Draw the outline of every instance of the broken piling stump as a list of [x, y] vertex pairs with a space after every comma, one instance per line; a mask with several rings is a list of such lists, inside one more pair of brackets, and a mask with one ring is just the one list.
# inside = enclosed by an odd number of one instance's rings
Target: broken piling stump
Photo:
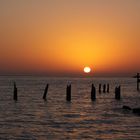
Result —
[[111, 85], [107, 84], [107, 93], [111, 92], [110, 91], [110, 86]]
[[66, 99], [67, 101], [71, 101], [71, 85], [67, 85], [66, 92]]
[[103, 88], [103, 93], [106, 93], [106, 85], [104, 83]]
[[17, 101], [18, 100], [17, 89], [15, 81], [14, 83], [14, 89], [13, 96], [13, 100]]
[[101, 89], [102, 85], [100, 83], [99, 85], [99, 93], [101, 93]]
[[49, 84], [47, 84], [44, 91], [43, 98], [45, 101], [46, 99], [46, 97], [48, 92]]
[[120, 87], [116, 87], [115, 90], [115, 98], [116, 100], [120, 100], [121, 98], [121, 87], [119, 86]]
[[91, 100], [94, 101], [96, 100], [96, 89], [94, 85], [92, 83], [91, 92]]

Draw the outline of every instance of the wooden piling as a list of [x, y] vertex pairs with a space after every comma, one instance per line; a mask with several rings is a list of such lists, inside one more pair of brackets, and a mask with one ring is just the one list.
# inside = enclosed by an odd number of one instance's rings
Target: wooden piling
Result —
[[46, 97], [48, 92], [49, 84], [47, 84], [44, 91], [43, 98], [45, 101], [46, 99]]
[[115, 98], [116, 100], [120, 100], [121, 98], [121, 87], [119, 86], [120, 87], [116, 87], [115, 90]]
[[99, 93], [101, 93], [101, 89], [102, 85], [100, 83], [99, 85]]
[[17, 91], [16, 83], [14, 81], [14, 89], [13, 96], [13, 100], [17, 101], [18, 100]]
[[67, 101], [71, 101], [71, 85], [67, 85], [66, 92], [66, 99]]
[[136, 76], [133, 77], [136, 78], [137, 78], [137, 91], [139, 91], [140, 90], [139, 86], [140, 80], [140, 74], [138, 72]]
[[107, 85], [107, 93], [109, 93], [110, 89], [110, 85], [108, 83]]
[[103, 88], [103, 93], [106, 93], [106, 85], [104, 83]]
[[96, 89], [94, 85], [92, 83], [91, 92], [91, 100], [94, 101], [96, 100]]
[[137, 75], [137, 90], [139, 91], [140, 90], [139, 88], [140, 78], [139, 80], [140, 76], [138, 72]]

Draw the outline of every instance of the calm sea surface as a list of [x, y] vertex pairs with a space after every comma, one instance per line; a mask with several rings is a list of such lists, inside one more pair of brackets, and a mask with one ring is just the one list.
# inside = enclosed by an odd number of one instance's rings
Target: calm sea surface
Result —
[[[140, 107], [140, 92], [136, 92], [136, 79], [130, 78], [59, 78], [37, 77], [27, 77], [23, 76], [15, 77], [1, 76], [0, 79], [0, 139], [5, 140], [50, 140], [48, 139], [57, 140], [61, 139], [64, 140], [68, 139], [83, 140], [123, 140], [140, 140], [140, 116], [125, 111], [121, 109], [123, 105], [127, 105], [133, 108]], [[98, 94], [98, 87], [99, 83], [105, 84], [106, 83], [110, 83], [110, 93], [106, 93]], [[122, 98], [119, 102], [114, 99], [114, 92], [115, 86], [119, 85], [120, 83], [122, 87]], [[66, 102], [66, 86], [68, 83], [72, 83], [72, 99], [71, 103]], [[94, 83], [97, 88], [97, 99], [94, 103], [90, 99], [91, 84]], [[18, 90], [18, 102], [13, 101], [13, 81], [16, 81]], [[44, 89], [47, 83], [50, 84], [47, 101], [42, 100]]]

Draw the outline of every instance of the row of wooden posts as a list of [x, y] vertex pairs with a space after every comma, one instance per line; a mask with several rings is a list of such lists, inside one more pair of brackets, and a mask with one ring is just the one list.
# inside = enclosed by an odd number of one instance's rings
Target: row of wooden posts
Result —
[[[71, 101], [71, 84], [69, 84], [68, 86], [67, 84], [66, 93], [66, 99], [67, 101]], [[121, 86], [117, 87], [115, 89], [115, 98], [116, 100], [120, 100], [121, 98]], [[96, 89], [94, 85], [95, 84], [92, 84], [91, 89], [91, 100], [94, 101], [96, 100]], [[16, 102], [18, 100], [18, 96], [16, 83], [14, 81], [14, 89], [13, 98]], [[44, 91], [43, 98], [45, 101], [47, 99], [47, 95], [49, 86], [49, 84], [47, 84]], [[105, 92], [109, 93], [110, 88], [109, 84], [107, 84], [107, 88], [106, 89], [106, 84], [104, 84], [103, 87], [103, 93], [107, 93]], [[102, 90], [102, 86], [100, 83], [99, 85], [99, 92], [100, 94], [102, 92], [101, 88]]]
[[[108, 83], [106, 87], [106, 84], [103, 85], [103, 92], [103, 93], [107, 93], [105, 92], [109, 93], [110, 87]], [[102, 91], [102, 85], [100, 83], [99, 85], [99, 93], [101, 93]]]

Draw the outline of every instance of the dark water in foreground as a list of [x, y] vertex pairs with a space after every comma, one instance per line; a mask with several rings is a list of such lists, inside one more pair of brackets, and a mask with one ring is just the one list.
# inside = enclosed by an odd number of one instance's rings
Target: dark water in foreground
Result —
[[[34, 77], [0, 77], [0, 139], [5, 140], [7, 139], [12, 140], [42, 140], [51, 139], [55, 140], [64, 139], [95, 140], [93, 139], [100, 140], [140, 140], [140, 116], [135, 115], [130, 112], [123, 111], [121, 108], [124, 105], [128, 105], [131, 107], [140, 107], [140, 94], [136, 90], [136, 79], [130, 78], [95, 78], [91, 79], [77, 78], [56, 78]], [[91, 102], [90, 97], [91, 83], [93, 82], [97, 88], [99, 83], [110, 83], [111, 85], [110, 93], [102, 94], [97, 93], [97, 98], [96, 102]], [[70, 82], [72, 83], [72, 102], [68, 104], [65, 100], [65, 94], [66, 84]], [[122, 100], [118, 101], [114, 100], [114, 87], [120, 84], [122, 85]], [[19, 93], [19, 99], [17, 103], [12, 100], [13, 84], [13, 80], [16, 80]], [[46, 102], [42, 100], [42, 97], [46, 83], [50, 83], [48, 95], [48, 99]]]

